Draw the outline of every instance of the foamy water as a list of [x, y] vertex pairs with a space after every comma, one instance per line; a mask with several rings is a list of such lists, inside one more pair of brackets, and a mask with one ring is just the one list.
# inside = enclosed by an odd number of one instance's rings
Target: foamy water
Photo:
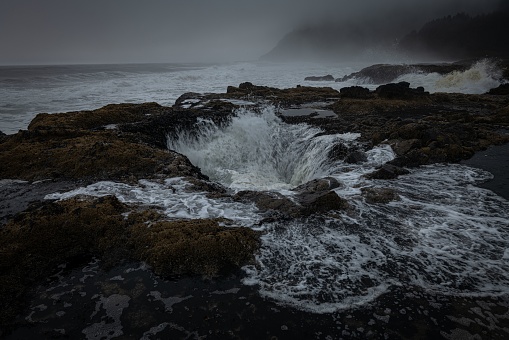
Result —
[[[333, 145], [340, 143], [346, 147], [363, 148], [356, 141], [356, 134], [322, 136], [319, 129], [305, 125], [287, 125], [278, 118], [273, 107], [265, 107], [259, 115], [246, 109], [239, 110], [229, 126], [220, 128], [207, 121], [201, 121], [193, 137], [183, 133], [177, 140], [169, 141], [170, 146], [185, 154], [208, 175], [233, 190], [276, 190], [291, 197], [290, 188], [311, 179], [332, 176], [344, 185], [335, 191], [348, 200], [352, 209], [315, 215], [306, 218], [259, 224], [262, 218], [256, 207], [223, 199], [219, 200], [207, 198], [204, 193], [189, 192], [183, 179], [168, 179], [164, 184], [142, 181], [137, 185], [102, 182], [66, 193], [49, 195], [51, 199], [63, 199], [77, 195], [115, 195], [123, 202], [157, 206], [170, 218], [193, 218], [226, 217], [239, 224], [253, 227], [263, 232], [256, 265], [245, 267], [245, 285], [257, 285], [261, 294], [282, 304], [317, 313], [327, 313], [366, 304], [396, 286], [416, 286], [428, 291], [452, 295], [494, 295], [509, 292], [509, 203], [492, 192], [474, 185], [492, 177], [488, 172], [459, 165], [433, 165], [421, 167], [395, 180], [369, 180], [362, 176], [395, 157], [391, 148], [385, 144], [366, 151], [367, 161], [360, 164], [346, 164], [341, 161], [331, 161], [325, 156]], [[361, 188], [387, 188], [395, 191], [401, 199], [385, 204], [368, 203], [361, 193]]]

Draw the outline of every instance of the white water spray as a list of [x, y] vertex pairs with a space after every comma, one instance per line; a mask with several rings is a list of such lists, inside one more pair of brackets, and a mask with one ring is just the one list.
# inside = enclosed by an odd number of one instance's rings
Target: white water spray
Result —
[[260, 114], [246, 109], [238, 110], [229, 125], [225, 127], [219, 127], [209, 120], [200, 120], [196, 126], [197, 132], [182, 131], [175, 139], [168, 140], [168, 147], [187, 156], [193, 164], [197, 166], [213, 180], [221, 183], [235, 190], [275, 190], [292, 188], [313, 179], [328, 175], [331, 167], [329, 152], [338, 142], [350, 146], [360, 134], [347, 134], [319, 135], [323, 131], [305, 124], [292, 125], [283, 123], [275, 114], [275, 107], [264, 107]]

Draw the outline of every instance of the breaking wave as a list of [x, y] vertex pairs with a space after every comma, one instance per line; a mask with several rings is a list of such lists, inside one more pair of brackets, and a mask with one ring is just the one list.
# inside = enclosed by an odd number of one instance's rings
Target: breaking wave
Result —
[[443, 75], [436, 73], [423, 74], [421, 73], [412, 73], [401, 76], [394, 82], [405, 81], [410, 83], [412, 87], [423, 86], [427, 91], [434, 92], [464, 93], [469, 94], [480, 94], [485, 93], [491, 89], [500, 85], [502, 76], [501, 71], [493, 60], [485, 59], [477, 62], [468, 69], [464, 71], [456, 71]]

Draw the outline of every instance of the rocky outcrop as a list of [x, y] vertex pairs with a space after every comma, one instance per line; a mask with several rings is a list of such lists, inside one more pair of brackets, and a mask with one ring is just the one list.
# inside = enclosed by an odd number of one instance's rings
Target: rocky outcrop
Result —
[[373, 172], [366, 175], [365, 176], [366, 178], [373, 179], [394, 179], [400, 176], [400, 175], [404, 175], [409, 173], [409, 171], [403, 168], [393, 165], [389, 164], [385, 164]]
[[306, 103], [325, 101], [339, 98], [339, 92], [329, 87], [308, 87], [299, 85], [295, 88], [281, 89], [254, 85], [249, 82], [239, 84], [239, 87], [229, 86], [228, 87], [226, 95], [227, 98], [250, 99], [256, 99], [256, 98], [268, 100], [273, 104], [285, 106], [298, 105]]
[[155, 210], [139, 210], [121, 203], [113, 195], [100, 198], [75, 198], [63, 201], [49, 202], [37, 205], [18, 215], [2, 228], [0, 235], [0, 292], [2, 309], [0, 313], [0, 321], [7, 319], [21, 306], [27, 290], [33, 283], [46, 277], [59, 265], [70, 261], [98, 257], [108, 265], [113, 265], [121, 261], [132, 260], [146, 261], [158, 275], [172, 276], [186, 274], [212, 276], [230, 272], [253, 260], [253, 254], [259, 243], [257, 233], [247, 227], [221, 226], [229, 221], [208, 219], [167, 221]]
[[327, 75], [325, 76], [313, 76], [305, 77], [304, 81], [333, 81], [336, 79], [331, 75]]
[[429, 92], [425, 92], [423, 87], [418, 87], [414, 89], [409, 87], [411, 83], [405, 82], [401, 82], [397, 83], [391, 83], [384, 85], [379, 86], [375, 91], [379, 97], [383, 98], [392, 99], [411, 99], [417, 97], [421, 97], [429, 94]]
[[276, 215], [295, 218], [311, 215], [317, 213], [322, 213], [334, 210], [344, 210], [349, 207], [348, 202], [340, 197], [332, 190], [341, 186], [337, 180], [331, 177], [312, 180], [297, 187], [291, 190], [296, 193], [293, 200], [279, 193], [274, 192], [252, 191], [241, 191], [233, 196], [235, 200], [248, 203], [253, 202], [263, 212], [269, 212], [269, 217]]
[[437, 73], [442, 75], [450, 73], [454, 71], [464, 71], [471, 67], [473, 63], [472, 59], [460, 62], [443, 64], [404, 64], [400, 65], [388, 64], [378, 64], [366, 67], [361, 70], [342, 77], [337, 79], [336, 82], [344, 82], [348, 80], [355, 79], [363, 80], [368, 83], [379, 84], [384, 84], [389, 83], [406, 74], [417, 73]]
[[341, 98], [367, 99], [371, 97], [369, 89], [359, 86], [353, 86], [349, 87], [345, 87], [340, 89]]
[[[0, 231], [0, 315], [2, 322], [15, 315], [29, 289], [46, 278], [60, 264], [94, 256], [100, 258], [107, 265], [133, 260], [146, 261], [155, 273], [166, 276], [183, 275], [199, 275], [214, 276], [232, 272], [252, 260], [259, 243], [259, 235], [251, 229], [236, 227], [226, 219], [169, 220], [152, 208], [124, 204], [114, 197], [93, 198], [83, 197], [57, 202], [41, 200], [55, 182], [54, 188], [74, 188], [90, 181], [109, 180], [132, 183], [142, 178], [160, 183], [170, 177], [186, 177], [191, 184], [186, 190], [207, 192], [208, 196], [224, 200], [254, 203], [268, 220], [307, 219], [313, 215], [331, 216], [339, 211], [354, 213], [355, 209], [335, 192], [343, 185], [333, 178], [315, 179], [293, 189], [293, 194], [285, 196], [276, 192], [243, 191], [233, 194], [219, 184], [210, 182], [186, 157], [166, 148], [166, 136], [174, 137], [182, 130], [193, 132], [199, 119], [210, 119], [218, 125], [227, 124], [235, 114], [235, 100], [269, 102], [282, 109], [317, 102], [325, 102], [322, 107], [335, 112], [336, 116], [326, 118], [308, 115], [280, 118], [289, 124], [306, 123], [323, 130], [317, 134], [361, 133], [352, 147], [339, 142], [331, 147], [328, 155], [331, 162], [362, 163], [367, 161], [365, 150], [381, 144], [390, 144], [397, 157], [365, 177], [375, 180], [390, 180], [409, 173], [408, 167], [439, 162], [457, 162], [490, 145], [509, 142], [509, 137], [503, 130], [509, 128], [509, 98], [505, 95], [428, 94], [422, 89], [411, 89], [407, 83], [383, 85], [374, 91], [356, 87], [339, 92], [330, 88], [300, 87], [285, 89], [257, 86], [247, 82], [231, 87], [224, 94], [184, 94], [174, 107], [164, 107], [154, 103], [110, 105], [97, 110], [37, 116], [26, 131], [7, 136], [0, 136], [0, 177], [33, 181], [50, 179], [36, 196], [24, 195], [19, 209], [2, 205], [6, 212], [0, 216], [5, 223]], [[398, 193], [388, 188], [361, 188], [361, 194], [368, 204], [386, 204], [399, 199]], [[11, 197], [4, 191], [4, 202]]]
[[163, 121], [177, 121], [175, 112], [156, 104], [132, 104], [110, 105], [97, 110], [56, 114], [41, 114], [36, 116], [26, 131], [6, 137], [0, 147], [0, 178], [20, 179], [25, 180], [60, 179], [117, 180], [130, 181], [140, 178], [150, 178], [184, 176], [199, 178], [206, 178], [186, 157], [166, 149], [166, 135], [161, 132], [158, 138], [158, 129], [164, 129]]

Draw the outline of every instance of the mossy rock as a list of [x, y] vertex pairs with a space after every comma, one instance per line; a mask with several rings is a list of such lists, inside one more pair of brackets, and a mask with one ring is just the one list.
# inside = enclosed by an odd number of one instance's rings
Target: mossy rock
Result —
[[187, 220], [185, 221], [164, 221], [148, 224], [137, 224], [132, 227], [132, 235], [131, 240], [134, 246], [135, 256], [141, 260], [146, 261], [156, 273], [165, 276], [169, 276], [185, 274], [198, 274], [208, 276], [216, 276], [238, 268], [244, 264], [254, 261], [253, 253], [259, 246], [259, 241], [257, 233], [247, 227], [227, 228], [219, 225], [220, 220]]
[[27, 293], [30, 288], [50, 275], [61, 264], [73, 261], [77, 258], [99, 257], [106, 266], [112, 266], [122, 262], [131, 260], [147, 262], [158, 275], [171, 276], [187, 274], [212, 277], [236, 271], [243, 265], [254, 261], [254, 252], [259, 248], [259, 236], [257, 232], [245, 227], [227, 227], [229, 220], [215, 220], [211, 219], [167, 221], [163, 215], [152, 209], [139, 211], [118, 201], [113, 195], [99, 198], [77, 197], [63, 201], [43, 202], [15, 216], [0, 231], [0, 323], [8, 322], [22, 307]]
[[77, 130], [82, 129], [86, 130], [103, 128], [104, 126], [112, 124], [121, 124], [138, 122], [144, 120], [147, 115], [157, 115], [168, 109], [156, 103], [144, 103], [142, 104], [111, 104], [95, 110], [89, 111], [82, 111], [52, 114], [41, 113], [36, 116], [31, 122], [28, 127], [28, 131], [56, 130], [54, 129], [65, 130]]
[[159, 149], [143, 144], [120, 138], [108, 130], [61, 139], [40, 139], [35, 136], [31, 137], [13, 136], [0, 145], [0, 178], [6, 178], [28, 180], [39, 180], [51, 178], [60, 179], [83, 179], [87, 178], [97, 180], [111, 179], [148, 178], [158, 175], [175, 176], [190, 176], [200, 178], [204, 178], [196, 167], [192, 165], [186, 157], [171, 151]]

